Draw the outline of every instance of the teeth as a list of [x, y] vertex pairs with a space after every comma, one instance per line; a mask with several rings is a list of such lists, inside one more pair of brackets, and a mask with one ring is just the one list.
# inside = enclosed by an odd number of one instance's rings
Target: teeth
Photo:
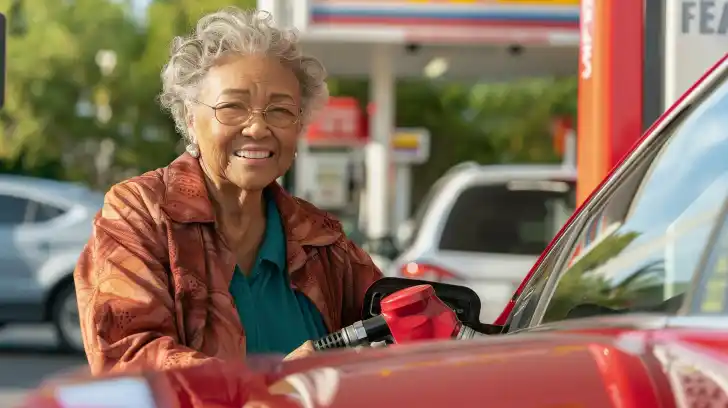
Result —
[[263, 159], [267, 158], [271, 156], [271, 152], [265, 151], [254, 151], [240, 150], [235, 152], [235, 155], [239, 157], [250, 159]]

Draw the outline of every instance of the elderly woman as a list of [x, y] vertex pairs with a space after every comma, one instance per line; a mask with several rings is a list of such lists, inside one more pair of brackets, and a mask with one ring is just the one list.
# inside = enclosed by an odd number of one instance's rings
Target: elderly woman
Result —
[[162, 106], [169, 109], [186, 144], [186, 152], [166, 167], [127, 180], [112, 187], [93, 226], [93, 234], [80, 259], [74, 274], [86, 354], [94, 373], [140, 367], [164, 369], [213, 361], [240, 361], [250, 353], [281, 353], [300, 357], [312, 352], [310, 341], [358, 320], [366, 289], [382, 275], [367, 254], [347, 240], [338, 221], [307, 202], [289, 195], [275, 182], [295, 160], [297, 141], [314, 113], [328, 98], [324, 67], [314, 58], [302, 55], [295, 32], [273, 28], [270, 15], [231, 8], [202, 17], [191, 37], [175, 39], [168, 64], [163, 68]]

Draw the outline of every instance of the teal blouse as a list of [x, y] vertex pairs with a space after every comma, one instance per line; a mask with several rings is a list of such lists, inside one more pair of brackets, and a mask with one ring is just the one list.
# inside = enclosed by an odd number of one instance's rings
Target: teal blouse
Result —
[[286, 264], [286, 239], [279, 211], [274, 201], [266, 196], [266, 230], [251, 273], [246, 277], [237, 265], [229, 289], [235, 303], [242, 324], [245, 330], [248, 354], [271, 353], [280, 353], [287, 354], [296, 349], [307, 340], [315, 340], [327, 334], [322, 314], [307, 297], [291, 287]]

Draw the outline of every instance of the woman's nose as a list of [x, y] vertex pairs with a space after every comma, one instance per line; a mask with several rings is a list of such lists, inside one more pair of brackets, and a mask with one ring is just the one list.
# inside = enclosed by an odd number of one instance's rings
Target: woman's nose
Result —
[[246, 136], [253, 138], [263, 138], [269, 136], [270, 132], [269, 128], [262, 115], [258, 114], [254, 114], [243, 129], [242, 134]]

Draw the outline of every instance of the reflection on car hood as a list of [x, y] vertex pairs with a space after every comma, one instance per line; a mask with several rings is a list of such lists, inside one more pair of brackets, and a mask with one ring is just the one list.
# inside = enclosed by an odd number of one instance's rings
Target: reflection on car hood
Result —
[[[285, 378], [300, 404], [292, 406], [331, 407], [398, 407], [407, 406], [430, 407], [456, 406], [463, 407], [659, 407], [690, 406], [703, 402], [728, 402], [728, 319], [672, 318], [645, 316], [631, 316], [615, 318], [586, 319], [565, 325], [559, 331], [553, 327], [516, 335], [495, 336], [469, 341], [443, 341], [360, 351], [329, 352], [305, 359], [278, 364], [259, 364], [259, 373], [269, 384]], [[206, 376], [192, 375], [199, 388], [220, 386], [219, 375], [211, 374]]]

